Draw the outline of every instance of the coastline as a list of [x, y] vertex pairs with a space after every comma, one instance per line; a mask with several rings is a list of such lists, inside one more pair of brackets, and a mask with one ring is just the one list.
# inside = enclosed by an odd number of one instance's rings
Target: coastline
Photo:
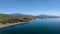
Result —
[[32, 20], [28, 22], [24, 22], [14, 23], [9, 24], [8, 22], [6, 25], [0, 23], [0, 29], [3, 28], [11, 26], [20, 24], [21, 25], [25, 24], [26, 23], [33, 22], [35, 19]]

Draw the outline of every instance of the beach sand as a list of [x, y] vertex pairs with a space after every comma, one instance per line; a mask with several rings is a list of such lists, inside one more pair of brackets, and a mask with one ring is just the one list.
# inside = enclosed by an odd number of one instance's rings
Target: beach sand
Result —
[[[10, 23], [4, 24], [0, 23], [0, 28], [2, 28], [14, 25], [21, 24], [28, 23], [30, 22], [21, 22], [17, 23]], [[33, 20], [29, 21], [31, 22], [35, 21]]]
[[18, 23], [14, 23], [8, 24], [10, 23], [4, 24], [0, 23], [0, 28], [1, 28], [5, 27], [14, 25], [19, 24], [26, 23], [28, 22], [20, 22]]

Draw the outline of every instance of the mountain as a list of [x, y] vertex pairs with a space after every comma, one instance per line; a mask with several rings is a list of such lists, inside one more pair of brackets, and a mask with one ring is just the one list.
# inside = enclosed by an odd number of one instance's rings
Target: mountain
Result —
[[35, 16], [31, 15], [19, 14], [19, 13], [7, 14], [0, 13], [0, 18], [4, 18], [13, 17], [13, 18], [16, 17], [21, 17], [30, 18], [34, 17], [32, 18], [37, 18]]
[[56, 16], [46, 15], [39, 15], [35, 17], [42, 18], [60, 18], [60, 16]]
[[12, 13], [14, 14], [9, 14], [13, 16], [18, 16], [29, 17], [35, 17], [37, 16], [29, 15], [17, 13]]
[[17, 13], [10, 14], [6, 14], [0, 13], [0, 16], [31, 16], [33, 15], [28, 15]]
[[17, 13], [10, 14], [6, 14], [0, 13], [0, 18], [11, 17], [21, 17], [32, 18], [30, 17], [37, 18], [60, 18], [60, 16], [56, 16], [46, 15], [39, 15], [37, 16], [29, 15]]
[[14, 13], [13, 14], [9, 14], [9, 15], [18, 16], [26, 16], [24, 14]]

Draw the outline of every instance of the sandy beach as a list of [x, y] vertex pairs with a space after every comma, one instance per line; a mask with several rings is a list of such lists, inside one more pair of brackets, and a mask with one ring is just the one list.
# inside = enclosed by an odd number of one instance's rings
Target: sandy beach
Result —
[[[4, 24], [0, 23], [0, 28], [2, 28], [15, 25], [19, 24], [30, 23], [28, 22], [21, 22], [17, 23], [10, 23]], [[32, 22], [36, 19], [29, 21]]]
[[3, 28], [9, 26], [20, 24], [24, 23], [28, 23], [26, 22], [21, 22], [17, 23], [10, 23], [12, 24], [7, 23], [6, 25], [1, 23], [0, 24], [0, 28]]

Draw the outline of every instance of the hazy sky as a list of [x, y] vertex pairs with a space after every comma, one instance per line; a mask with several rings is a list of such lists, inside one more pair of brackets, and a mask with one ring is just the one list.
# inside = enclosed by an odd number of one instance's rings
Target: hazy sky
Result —
[[27, 14], [34, 15], [45, 14], [49, 15], [47, 14], [52, 15], [60, 15], [60, 0], [0, 0], [0, 13], [18, 13]]

